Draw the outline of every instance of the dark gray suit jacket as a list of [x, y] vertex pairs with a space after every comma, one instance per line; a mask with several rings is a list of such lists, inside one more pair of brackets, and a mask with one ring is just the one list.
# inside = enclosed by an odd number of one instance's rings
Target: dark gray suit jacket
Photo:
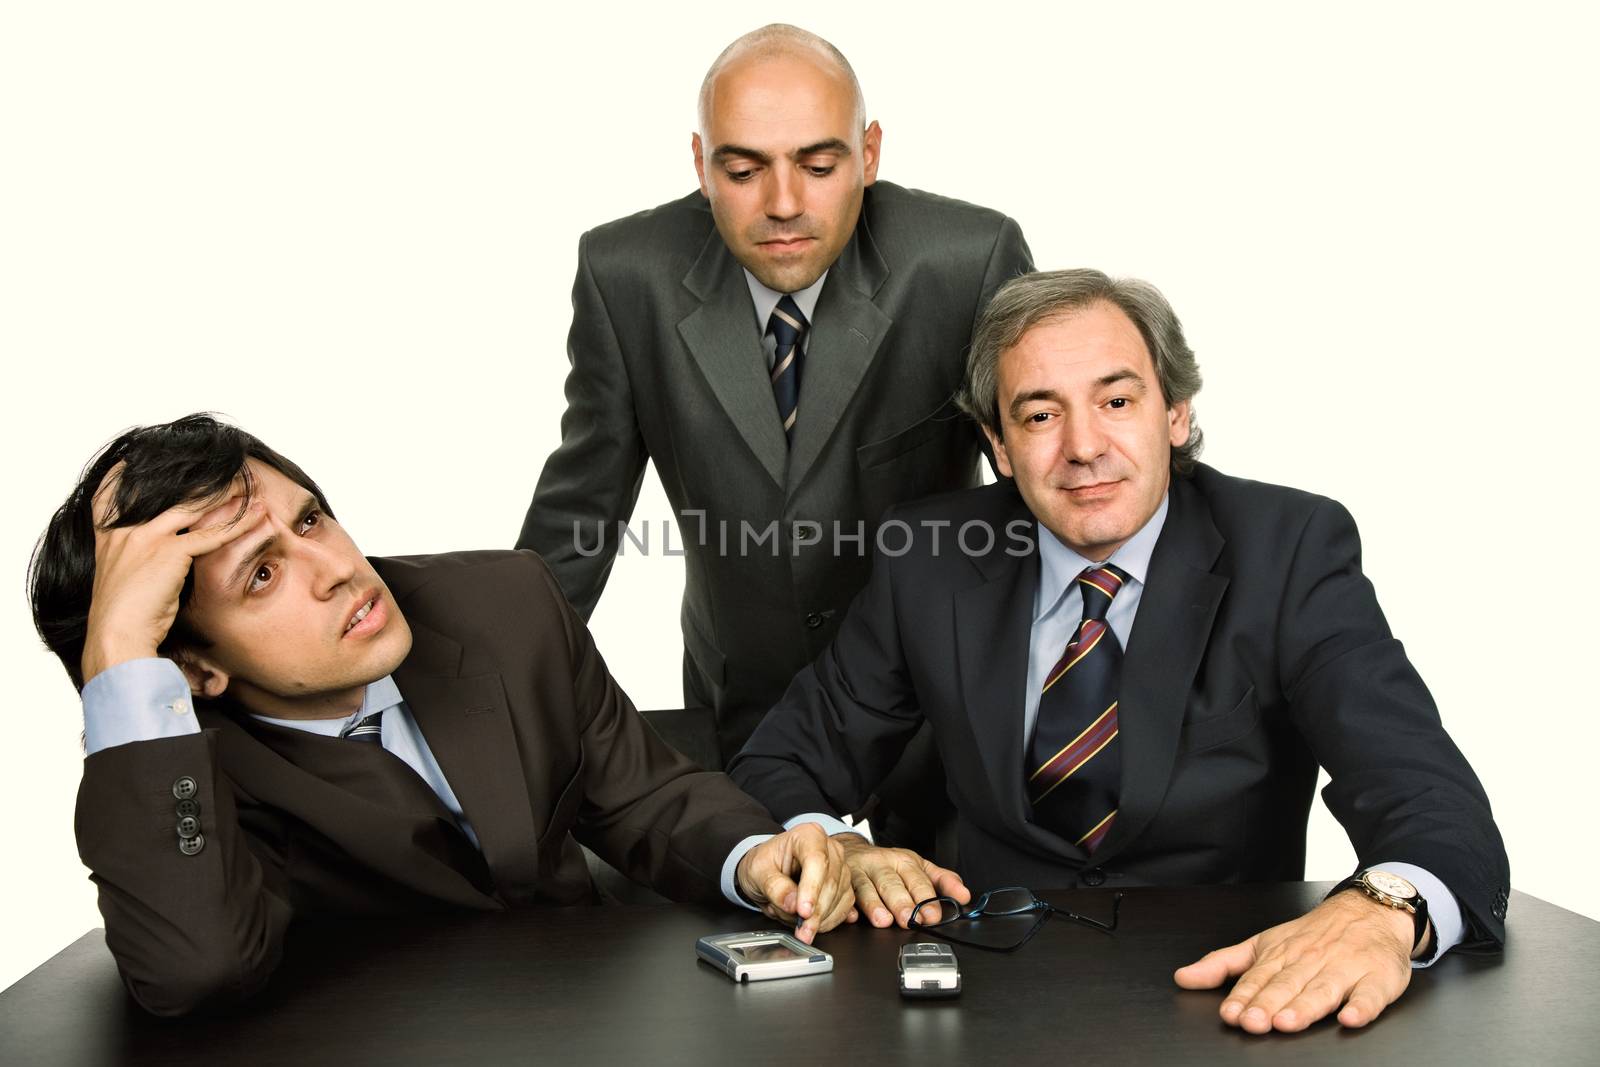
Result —
[[[923, 534], [904, 556], [876, 558], [872, 578], [829, 650], [799, 677], [729, 769], [733, 779], [782, 819], [805, 811], [850, 812], [886, 773], [906, 739], [926, 720], [947, 767], [949, 793], [958, 813], [958, 869], [974, 887], [1166, 884], [1291, 880], [1304, 877], [1305, 826], [1320, 763], [1332, 776], [1323, 798], [1349, 835], [1362, 864], [1409, 861], [1432, 872], [1456, 893], [1467, 922], [1466, 945], [1500, 943], [1509, 885], [1508, 861], [1481, 784], [1443, 728], [1429, 693], [1390, 632], [1362, 567], [1355, 523], [1337, 502], [1286, 488], [1231, 478], [1201, 464], [1192, 477], [1173, 477], [1168, 516], [1157, 543], [1124, 660], [1118, 701], [1123, 773], [1118, 818], [1092, 859], [1075, 845], [1031, 821], [1024, 787], [1022, 726], [1031, 617], [1039, 570], [1038, 549], [1013, 555], [1008, 525], [1033, 519], [1009, 482], [923, 501], [894, 513]], [[954, 546], [950, 531], [969, 521], [987, 522], [998, 533], [993, 550], [969, 557]], [[939, 553], [921, 522], [948, 519]]]
[[[592, 230], [580, 242], [561, 444], [546, 463], [517, 543], [545, 557], [578, 612], [587, 617], [600, 597], [619, 542], [617, 525], [632, 513], [647, 458], [653, 461], [679, 521], [687, 575], [682, 609], [686, 703], [715, 707], [723, 756], [732, 755], [796, 673], [826, 646], [850, 600], [866, 581], [872, 539], [883, 510], [900, 501], [977, 483], [980, 436], [952, 407], [974, 320], [998, 285], [1032, 267], [1019, 226], [997, 212], [879, 181], [866, 190], [858, 229], [826, 276], [807, 353], [792, 455], [780, 426], [747, 284], [699, 193]], [[821, 538], [812, 545], [813, 527], [794, 538], [794, 523], [820, 523]], [[651, 552], [662, 552], [659, 528], [652, 528]]]

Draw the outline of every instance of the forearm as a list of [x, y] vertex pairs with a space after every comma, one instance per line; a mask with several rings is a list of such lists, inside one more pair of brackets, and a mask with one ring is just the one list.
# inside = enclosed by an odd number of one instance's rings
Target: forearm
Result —
[[1429, 871], [1450, 889], [1463, 915], [1463, 946], [1496, 948], [1504, 939], [1504, 899], [1509, 890], [1509, 863], [1482, 784], [1445, 730], [1428, 689], [1387, 626], [1370, 583], [1361, 572], [1359, 538], [1350, 515], [1332, 501], [1323, 501], [1309, 517], [1297, 548], [1284, 602], [1289, 605], [1280, 630], [1285, 671], [1281, 684], [1296, 726], [1331, 779], [1322, 796], [1349, 836], [1363, 868], [1399, 860]]
[[548, 573], [541, 573], [544, 588], [535, 594], [552, 598], [566, 629], [573, 673], [572, 694], [582, 751], [580, 786], [583, 798], [574, 832], [579, 840], [628, 876], [678, 900], [714, 900], [726, 894], [730, 855], [748, 849], [750, 837], [774, 835], [780, 829], [755, 801], [739, 790], [725, 775], [702, 770], [655, 735], [608, 671], [585, 626], [555, 588]]
[[[283, 887], [269, 884], [269, 874], [251, 851], [238, 822], [231, 786], [217, 773], [214, 732], [113, 746], [87, 758], [78, 797], [76, 831], [80, 855], [98, 888], [107, 941], [131, 994], [147, 1011], [171, 1016], [244, 999], [264, 984], [278, 963], [291, 913]], [[179, 804], [195, 823], [179, 829]]]
[[515, 547], [536, 551], [552, 570], [565, 595], [585, 621], [591, 615], [606, 582], [619, 545], [619, 525], [627, 521], [637, 500], [647, 459], [622, 351], [603, 294], [587, 260], [587, 236], [580, 244], [578, 269], [573, 292], [574, 315], [568, 341], [570, 369], [565, 386], [567, 406], [561, 420], [561, 443], [545, 462]]

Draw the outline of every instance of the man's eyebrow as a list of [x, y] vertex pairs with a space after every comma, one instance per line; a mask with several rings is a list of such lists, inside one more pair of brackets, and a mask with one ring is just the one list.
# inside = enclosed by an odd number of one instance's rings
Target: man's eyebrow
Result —
[[[774, 156], [760, 150], [735, 144], [724, 144], [718, 146], [712, 153], [713, 162], [721, 163], [730, 158], [742, 158], [765, 165], [772, 162]], [[848, 143], [838, 138], [829, 138], [808, 145], [802, 146], [788, 153], [789, 158], [798, 159], [817, 154], [832, 153], [845, 157], [852, 153]]]
[[[1060, 394], [1052, 389], [1037, 389], [1018, 394], [1013, 398], [1008, 407], [1009, 415], [1015, 419], [1026, 405], [1036, 401], [1061, 402]], [[1131, 368], [1125, 368], [1100, 377], [1094, 382], [1098, 388], [1104, 388], [1124, 382], [1130, 382], [1142, 391], [1148, 387], [1143, 376]]]
[[719, 163], [723, 162], [732, 157], [748, 159], [758, 163], [769, 164], [773, 158], [768, 154], [755, 149], [733, 144], [724, 144], [717, 147], [712, 154], [713, 161]]
[[[277, 534], [272, 534], [259, 543], [255, 547], [236, 567], [224, 584], [225, 591], [231, 589], [270, 551], [277, 541]], [[296, 527], [314, 510], [320, 506], [315, 498], [308, 492], [304, 492], [296, 504]]]
[[246, 574], [252, 571], [261, 558], [275, 545], [278, 534], [274, 533], [259, 543], [236, 567], [227, 579], [224, 585], [224, 590], [230, 590], [238, 584]]
[[1126, 381], [1131, 382], [1142, 388], [1146, 387], [1147, 383], [1142, 375], [1130, 368], [1126, 368], [1101, 377], [1097, 381], [1097, 386], [1106, 387]]
[[1060, 398], [1059, 393], [1051, 389], [1038, 389], [1018, 394], [1013, 398], [1008, 407], [1009, 416], [1016, 418], [1027, 404], [1036, 401], [1052, 401], [1059, 402]]
[[791, 154], [793, 158], [800, 158], [811, 155], [823, 153], [834, 153], [841, 156], [849, 156], [851, 152], [850, 146], [844, 141], [837, 138], [831, 138], [799, 148]]

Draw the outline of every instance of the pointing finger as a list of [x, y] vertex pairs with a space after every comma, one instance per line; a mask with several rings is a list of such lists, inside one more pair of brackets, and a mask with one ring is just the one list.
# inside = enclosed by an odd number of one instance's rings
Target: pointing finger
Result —
[[813, 834], [800, 834], [795, 841], [796, 855], [801, 865], [797, 904], [794, 911], [803, 918], [809, 919], [813, 916], [828, 868], [828, 852], [825, 839], [819, 841]]

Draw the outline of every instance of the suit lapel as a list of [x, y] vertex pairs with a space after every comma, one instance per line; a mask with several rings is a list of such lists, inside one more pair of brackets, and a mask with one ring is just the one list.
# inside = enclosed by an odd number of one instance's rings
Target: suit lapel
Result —
[[538, 879], [537, 828], [549, 821], [550, 790], [537, 781], [530, 783], [519, 754], [502, 681], [496, 673], [460, 678], [461, 647], [455, 642], [410, 619], [413, 634], [413, 650], [394, 675], [396, 684], [473, 828], [502, 897], [512, 904], [531, 896]]
[[740, 267], [713, 226], [697, 261], [683, 280], [683, 285], [702, 300], [702, 304], [677, 324], [678, 331], [725, 412], [776, 485], [783, 487], [789, 450], [779, 419], [746, 280]]
[[1156, 546], [1123, 664], [1119, 695], [1119, 727], [1122, 752], [1122, 779], [1117, 819], [1094, 859], [1103, 863], [1136, 837], [1155, 815], [1167, 791], [1189, 696], [1229, 579], [1211, 571], [1224, 543], [1201, 496], [1185, 479], [1174, 477], [1169, 494], [1169, 514]]
[[973, 559], [986, 581], [958, 592], [952, 600], [962, 695], [981, 759], [1002, 817], [1013, 825], [1027, 824], [1029, 817], [1023, 783], [1023, 722], [1032, 610], [1039, 577], [1039, 559], [1036, 545], [1032, 553], [1020, 558], [998, 551]]
[[786, 488], [792, 494], [815, 463], [856, 392], [858, 385], [875, 357], [894, 320], [872, 302], [889, 271], [877, 249], [863, 218], [852, 238], [828, 272], [814, 315], [815, 325], [806, 349], [793, 450], [789, 457]]

